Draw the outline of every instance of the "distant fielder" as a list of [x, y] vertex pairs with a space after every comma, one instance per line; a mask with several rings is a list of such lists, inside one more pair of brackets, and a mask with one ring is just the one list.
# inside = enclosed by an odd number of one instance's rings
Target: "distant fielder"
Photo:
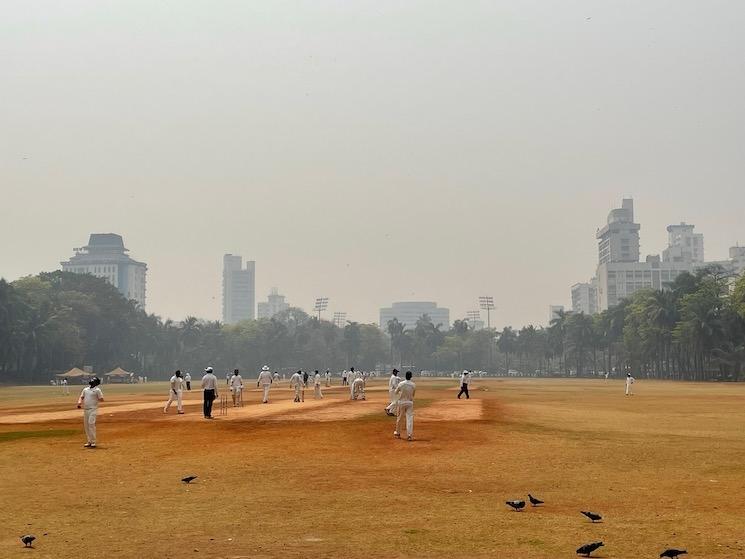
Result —
[[385, 409], [387, 415], [391, 416], [396, 415], [394, 411], [396, 407], [397, 401], [395, 390], [402, 380], [398, 375], [399, 371], [394, 368], [389, 379], [389, 405]]
[[87, 439], [87, 443], [83, 446], [86, 448], [96, 448], [96, 418], [99, 403], [104, 401], [102, 391], [98, 387], [101, 382], [98, 377], [94, 377], [89, 382], [89, 387], [84, 388], [81, 393], [77, 403], [77, 409], [83, 408], [84, 412], [84, 426]]
[[304, 397], [303, 382], [302, 378], [301, 371], [298, 371], [292, 375], [289, 381], [289, 384], [292, 389], [294, 389], [294, 402], [297, 403], [304, 401]]
[[263, 388], [263, 392], [262, 403], [268, 403], [269, 395], [270, 390], [272, 382], [272, 375], [268, 366], [264, 365], [259, 375], [257, 381], [257, 387], [261, 386]]
[[411, 441], [413, 439], [414, 399], [416, 387], [415, 383], [411, 380], [412, 376], [411, 371], [407, 371], [405, 376], [406, 380], [400, 382], [395, 390], [395, 394], [398, 398], [396, 427], [394, 433], [394, 437], [400, 438], [400, 424], [403, 417], [405, 416], [407, 435], [407, 440]]
[[163, 409], [163, 413], [167, 413], [172, 402], [176, 399], [178, 414], [183, 414], [182, 394], [183, 390], [183, 381], [180, 370], [177, 370], [170, 380], [169, 397]]
[[243, 381], [238, 369], [235, 369], [230, 381], [230, 386], [232, 395], [233, 405], [235, 408], [241, 405], [242, 401]]
[[627, 375], [625, 381], [625, 395], [633, 395], [633, 391], [632, 386], [634, 384], [635, 380], [631, 373], [627, 373]]

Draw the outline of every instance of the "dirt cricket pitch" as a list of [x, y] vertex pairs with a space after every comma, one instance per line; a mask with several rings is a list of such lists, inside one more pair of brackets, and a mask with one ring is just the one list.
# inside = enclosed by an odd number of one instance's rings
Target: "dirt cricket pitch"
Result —
[[[186, 393], [186, 415], [162, 414], [167, 385], [102, 386], [106, 399], [98, 415], [99, 449], [85, 451], [81, 412], [74, 407], [79, 387], [66, 397], [55, 387], [0, 387], [0, 557], [73, 558], [386, 558], [411, 557], [572, 558], [578, 545], [601, 539], [606, 545], [594, 557], [617, 558], [655, 558], [666, 547], [686, 548], [694, 558], [745, 558], [745, 385], [637, 382], [634, 397], [625, 397], [620, 380], [475, 380], [470, 401], [456, 401], [456, 380], [418, 380], [414, 443], [393, 439], [393, 420], [382, 413], [387, 394], [384, 379], [373, 382], [366, 402], [349, 402], [346, 388], [325, 389], [326, 399], [317, 402], [308, 389], [305, 404], [293, 404], [286, 383], [271, 392], [272, 403], [261, 406], [258, 390], [247, 391], [244, 406], [212, 421], [202, 420], [200, 391]], [[528, 491], [547, 502], [543, 507], [512, 513], [503, 501], [526, 498]], [[601, 513], [605, 521], [593, 525], [578, 513], [584, 509]], [[28, 532], [37, 536], [34, 549], [23, 549], [18, 537]], [[191, 473], [200, 476], [191, 486], [178, 481]]]

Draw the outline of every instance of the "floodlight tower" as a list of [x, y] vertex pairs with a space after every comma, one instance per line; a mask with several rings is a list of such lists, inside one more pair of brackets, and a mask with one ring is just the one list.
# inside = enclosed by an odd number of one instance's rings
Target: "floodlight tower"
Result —
[[472, 310], [467, 312], [468, 321], [472, 324], [472, 329], [475, 328], [476, 320], [477, 322], [480, 318], [480, 311], [476, 310]]
[[329, 298], [325, 297], [320, 297], [315, 299], [314, 311], [318, 313], [318, 319], [320, 323], [321, 317], [321, 312], [327, 310]]
[[480, 296], [479, 299], [480, 309], [487, 311], [487, 328], [491, 329], [490, 322], [490, 312], [495, 309], [493, 297], [491, 296]]
[[334, 314], [333, 323], [339, 328], [343, 328], [345, 324], [346, 320], [347, 313], [345, 312], [334, 312]]

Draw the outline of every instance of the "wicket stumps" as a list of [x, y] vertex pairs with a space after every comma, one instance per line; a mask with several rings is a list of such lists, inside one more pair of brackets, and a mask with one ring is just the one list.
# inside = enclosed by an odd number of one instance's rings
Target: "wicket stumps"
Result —
[[220, 415], [222, 416], [227, 415], [228, 411], [228, 400], [226, 396], [221, 396], [220, 399]]

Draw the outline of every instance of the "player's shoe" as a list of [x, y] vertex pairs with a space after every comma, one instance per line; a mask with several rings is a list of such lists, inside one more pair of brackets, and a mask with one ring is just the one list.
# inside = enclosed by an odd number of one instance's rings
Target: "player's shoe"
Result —
[[400, 438], [400, 433], [394, 431], [394, 437], [396, 438]]
[[412, 436], [407, 436], [407, 439], [410, 443], [413, 439]]
[[91, 448], [91, 443], [86, 443], [84, 446], [84, 448]]
[[89, 448], [96, 448], [96, 444], [95, 443], [91, 443]]

